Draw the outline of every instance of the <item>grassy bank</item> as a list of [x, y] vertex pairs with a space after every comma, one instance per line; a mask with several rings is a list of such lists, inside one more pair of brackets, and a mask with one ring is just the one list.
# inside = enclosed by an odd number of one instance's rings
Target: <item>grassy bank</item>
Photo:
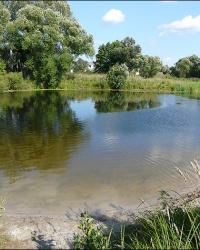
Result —
[[[107, 232], [105, 234], [105, 228], [87, 214], [82, 212], [79, 227], [82, 233], [74, 238], [75, 242], [74, 247], [76, 249], [200, 249], [200, 191], [196, 190], [195, 192], [185, 195], [179, 195], [178, 198], [174, 198], [164, 191], [160, 191], [160, 203], [156, 206], [150, 206], [149, 209], [144, 212], [140, 212], [133, 217], [133, 222], [126, 226], [121, 225], [121, 231], [117, 233], [113, 232], [112, 228], [106, 228]], [[200, 177], [200, 167], [195, 159], [191, 164], [199, 179]], [[187, 173], [183, 173], [180, 169], [177, 169], [187, 182]]]
[[[146, 79], [140, 76], [131, 75], [127, 82], [122, 90], [135, 91], [154, 91], [162, 93], [200, 93], [200, 79], [174, 78], [168, 75], [159, 75], [153, 78]], [[108, 90], [109, 88], [106, 79], [106, 74], [71, 74], [59, 84], [59, 89], [78, 89], [89, 90], [94, 89]]]
[[[127, 91], [149, 91], [163, 93], [185, 93], [196, 94], [200, 93], [200, 79], [174, 78], [168, 75], [158, 75], [153, 78], [148, 78], [146, 79], [140, 76], [132, 75], [129, 77], [127, 82], [122, 90]], [[72, 90], [109, 90], [108, 84], [106, 80], [106, 74], [102, 74], [86, 73], [84, 74], [67, 74], [63, 80], [59, 83], [57, 89]], [[0, 76], [0, 92], [16, 90], [29, 90], [38, 89], [32, 81], [28, 80], [24, 80], [21, 73], [8, 73]]]

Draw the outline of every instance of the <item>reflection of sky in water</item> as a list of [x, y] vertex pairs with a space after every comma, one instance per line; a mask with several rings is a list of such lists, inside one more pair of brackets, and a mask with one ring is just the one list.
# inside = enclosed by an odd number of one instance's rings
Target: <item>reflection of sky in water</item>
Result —
[[94, 116], [95, 116], [96, 112], [96, 110], [94, 108], [94, 101], [93, 103], [91, 99], [83, 101], [79, 102], [81, 101], [74, 101], [70, 102], [70, 106], [72, 110], [76, 113], [76, 116], [77, 118], [82, 120], [90, 118]]
[[173, 95], [167, 95], [163, 94], [165, 95], [158, 95], [158, 98], [161, 104], [161, 107], [166, 107], [171, 105], [175, 105], [177, 101], [177, 96]]

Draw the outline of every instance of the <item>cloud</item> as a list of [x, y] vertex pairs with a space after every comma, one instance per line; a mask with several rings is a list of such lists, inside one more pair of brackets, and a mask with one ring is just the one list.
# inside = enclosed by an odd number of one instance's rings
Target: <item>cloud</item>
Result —
[[102, 19], [104, 23], [113, 24], [117, 24], [123, 22], [124, 22], [125, 18], [125, 16], [120, 10], [112, 9], [106, 13], [102, 18]]
[[163, 62], [170, 63], [168, 62], [172, 62], [172, 58], [171, 57], [167, 57], [163, 59]]
[[162, 3], [177, 3], [177, 1], [176, 1], [170, 0], [172, 1], [159, 1]]
[[99, 40], [95, 40], [94, 43], [95, 44], [99, 44], [99, 45], [103, 43], [103, 42]]
[[200, 32], [200, 15], [197, 16], [193, 18], [190, 14], [189, 16], [184, 17], [182, 20], [178, 21], [177, 20], [168, 24], [164, 24], [159, 26], [158, 28], [163, 30], [159, 35], [161, 36], [165, 34], [170, 32], [171, 33], [176, 33], [180, 35], [184, 34], [185, 33], [189, 33], [194, 34]]

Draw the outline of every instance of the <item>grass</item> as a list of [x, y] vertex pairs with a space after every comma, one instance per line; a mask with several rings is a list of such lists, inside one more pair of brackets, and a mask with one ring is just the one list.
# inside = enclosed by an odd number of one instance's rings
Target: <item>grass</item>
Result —
[[[103, 234], [101, 226], [95, 227], [95, 221], [86, 214], [82, 215], [82, 219], [79, 226], [82, 231], [82, 234], [75, 237], [74, 249], [87, 249], [200, 249], [200, 204], [198, 200], [196, 205], [190, 203], [192, 197], [179, 195], [179, 198], [174, 198], [165, 191], [160, 191], [160, 202], [159, 206], [153, 206], [145, 212], [139, 212], [137, 219], [133, 221], [133, 223], [128, 226], [121, 226], [121, 231], [117, 233], [112, 232], [112, 228], [109, 234]], [[200, 181], [200, 168], [197, 161], [191, 162], [191, 164]], [[179, 173], [183, 176], [184, 180], [186, 180], [187, 173], [182, 172], [180, 169], [177, 169]], [[100, 248], [97, 247], [97, 241], [102, 243]], [[194, 199], [197, 193], [194, 193]]]
[[[147, 91], [163, 93], [178, 93], [183, 94], [198, 95], [200, 92], [200, 79], [194, 78], [186, 79], [188, 78], [176, 78], [169, 75], [158, 75], [152, 78], [145, 78], [131, 74], [122, 90], [127, 91], [136, 91], [138, 92]], [[68, 73], [58, 85], [57, 89], [70, 90], [110, 90], [108, 84], [106, 80], [106, 74], [86, 73], [78, 73], [74, 74]], [[32, 81], [27, 80], [23, 79], [21, 73], [8, 73], [0, 76], [0, 92], [10, 91], [17, 90], [31, 90], [38, 89]]]
[[[178, 78], [172, 77], [169, 75], [158, 75], [153, 78], [148, 78], [146, 79], [142, 77], [131, 74], [125, 85], [122, 90], [127, 91], [147, 91], [163, 93], [179, 93], [183, 94], [186, 93], [192, 94], [196, 94], [200, 93], [200, 79], [194, 78], [196, 79]], [[108, 84], [106, 80], [106, 74], [94, 74], [96, 73], [85, 74], [70, 74], [60, 83], [58, 88], [63, 89], [94, 90], [109, 90]]]

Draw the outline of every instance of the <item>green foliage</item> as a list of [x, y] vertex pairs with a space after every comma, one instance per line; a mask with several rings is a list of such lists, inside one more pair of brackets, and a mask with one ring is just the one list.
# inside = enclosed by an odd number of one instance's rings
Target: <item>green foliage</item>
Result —
[[89, 66], [88, 62], [80, 58], [79, 57], [77, 61], [74, 61], [73, 66], [73, 71], [76, 72], [83, 73], [88, 71], [88, 66]]
[[109, 72], [108, 73], [107, 78], [108, 84], [111, 89], [114, 89], [118, 90], [123, 88], [128, 78], [129, 74], [127, 66], [125, 64], [119, 65], [117, 62], [117, 64], [110, 68]]
[[135, 40], [132, 38], [126, 37], [124, 40], [120, 41], [117, 40], [111, 43], [107, 43], [106, 45], [101, 45], [98, 50], [98, 54], [96, 56], [96, 60], [95, 71], [101, 73], [107, 73], [111, 67], [118, 63], [121, 64], [126, 64], [130, 72], [132, 70], [136, 67], [136, 59], [137, 55], [141, 53], [141, 48], [140, 46], [135, 44]]
[[0, 75], [4, 75], [6, 72], [5, 67], [6, 69], [6, 67], [5, 63], [1, 60], [0, 61]]
[[12, 90], [29, 90], [34, 89], [34, 86], [32, 82], [28, 80], [24, 80], [20, 71], [19, 73], [16, 72], [10, 72], [12, 73], [7, 73], [4, 75], [0, 75], [0, 92]]
[[[192, 207], [187, 203], [185, 203], [181, 206], [177, 205], [173, 205], [173, 200], [167, 193], [163, 191], [162, 196], [162, 208], [154, 209], [148, 214], [143, 213], [137, 222], [137, 226], [133, 227], [125, 232], [125, 236], [123, 240], [127, 249], [151, 249], [149, 248], [158, 249], [199, 249], [200, 245], [199, 237], [200, 221], [200, 214], [199, 216], [200, 209], [197, 207]], [[182, 200], [182, 197], [179, 198]]]
[[7, 76], [8, 82], [8, 86], [9, 90], [19, 90], [22, 82], [23, 80], [22, 74], [21, 73], [17, 73], [13, 72], [14, 73], [9, 73]]
[[172, 75], [177, 77], [196, 78], [200, 78], [200, 59], [197, 55], [193, 55], [188, 57], [182, 58], [175, 64], [175, 65], [170, 68], [171, 74]]
[[70, 73], [65, 76], [65, 77], [61, 82], [58, 87], [62, 89], [76, 89], [81, 90], [79, 89], [88, 90], [93, 90], [100, 89], [98, 90], [105, 89], [110, 89], [106, 80], [106, 76], [103, 74], [85, 74], [87, 73], [81, 74], [74, 74]]
[[77, 235], [75, 238], [75, 249], [110, 249], [108, 248], [117, 249], [200, 249], [200, 234], [199, 236], [200, 228], [200, 207], [193, 207], [183, 200], [181, 196], [178, 198], [183, 202], [177, 203], [167, 192], [163, 191], [161, 193], [161, 207], [153, 207], [149, 210], [145, 212], [141, 212], [137, 220], [132, 223], [134, 224], [127, 226], [121, 226], [121, 233], [111, 233], [107, 236], [102, 234], [102, 228], [95, 228], [93, 224], [94, 222], [93, 218], [88, 218], [87, 214], [83, 214], [80, 216], [84, 219], [81, 222], [79, 227], [82, 232], [81, 236]]
[[154, 77], [157, 73], [161, 71], [162, 67], [162, 61], [161, 63], [160, 58], [155, 56], [156, 57], [146, 55], [145, 56], [141, 56], [138, 60], [139, 60], [138, 64], [140, 75], [146, 78]]
[[81, 237], [80, 235], [75, 236], [74, 250], [75, 249], [112, 249], [111, 245], [110, 238], [112, 232], [112, 230], [108, 236], [103, 235], [102, 231], [102, 227], [99, 226], [95, 227], [94, 222], [95, 222], [93, 218], [89, 218], [87, 213], [81, 213], [80, 217], [83, 219], [81, 220], [78, 228], [81, 229], [82, 233]]
[[93, 39], [91, 35], [87, 35], [86, 31], [84, 30], [73, 16], [66, 1], [19, 1], [16, 5], [15, 1], [6, 1], [1, 4], [3, 11], [4, 17], [0, 22], [0, 40], [2, 41], [0, 49], [1, 57], [6, 63], [7, 71], [16, 72], [22, 71], [24, 78], [30, 79], [35, 81], [37, 85], [47, 88], [55, 88], [61, 80], [64, 74], [68, 71], [71, 66], [74, 56], [85, 54], [91, 56], [94, 54], [93, 43]]

